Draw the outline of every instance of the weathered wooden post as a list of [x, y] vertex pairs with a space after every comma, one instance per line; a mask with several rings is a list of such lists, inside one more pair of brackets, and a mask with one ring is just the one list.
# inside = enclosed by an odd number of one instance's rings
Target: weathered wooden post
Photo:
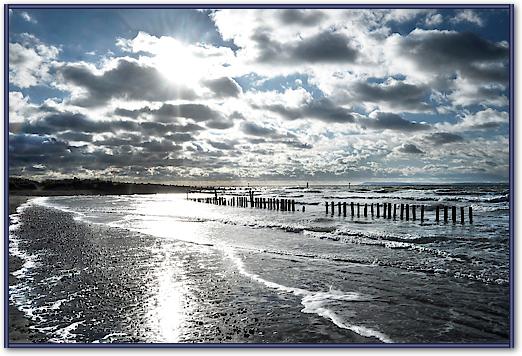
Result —
[[452, 206], [452, 221], [454, 225], [456, 222], [456, 207], [454, 206]]
[[364, 206], [364, 216], [366, 219], [367, 215], [367, 203], [365, 203]]
[[404, 205], [402, 202], [400, 205], [400, 219], [403, 220], [404, 216]]
[[334, 215], [334, 203], [332, 200], [331, 205], [331, 215]]
[[391, 217], [391, 203], [388, 203], [388, 219], [392, 218]]
[[406, 209], [406, 219], [408, 222], [409, 218], [409, 204], [406, 204], [405, 211]]
[[279, 198], [276, 198], [276, 208], [279, 212], [280, 208], [280, 202]]
[[345, 202], [343, 202], [343, 216], [346, 217], [347, 215], [347, 203]]
[[416, 218], [416, 206], [414, 203], [412, 206], [412, 220], [414, 220], [415, 222]]
[[461, 224], [464, 224], [464, 207], [460, 207], [460, 214], [461, 220]]
[[374, 205], [375, 204], [371, 203], [371, 216], [373, 219], [374, 215]]
[[359, 219], [360, 215], [360, 203], [357, 203], [357, 216]]
[[337, 203], [338, 211], [338, 216], [342, 215], [341, 214], [341, 202], [339, 202]]
[[421, 224], [424, 220], [424, 209], [425, 209], [424, 205], [421, 205]]
[[376, 203], [376, 217], [379, 218], [380, 216], [380, 208], [379, 203]]
[[444, 206], [444, 223], [447, 223], [448, 221], [448, 207], [446, 206]]
[[295, 200], [292, 200], [292, 211], [295, 212]]
[[470, 224], [474, 223], [473, 222], [473, 214], [471, 205], [468, 209], [469, 219]]
[[396, 220], [396, 212], [397, 204], [394, 203], [393, 208], [393, 219]]
[[386, 219], [387, 210], [387, 206], [386, 204], [388, 203], [383, 203], [383, 218]]
[[325, 206], [326, 214], [328, 214], [328, 210], [329, 204], [328, 202], [325, 202]]
[[303, 204], [302, 208], [302, 212], [305, 212], [305, 207]]
[[439, 207], [437, 204], [436, 209], [436, 216], [435, 221], [438, 222], [439, 222], [440, 218], [439, 220]]
[[350, 203], [351, 211], [351, 216], [353, 219], [354, 215], [354, 203], [352, 202]]

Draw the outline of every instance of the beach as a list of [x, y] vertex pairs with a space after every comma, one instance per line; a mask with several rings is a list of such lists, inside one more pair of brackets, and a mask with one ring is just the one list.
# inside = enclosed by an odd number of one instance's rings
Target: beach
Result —
[[[16, 215], [18, 225], [11, 230], [10, 272], [18, 275], [10, 278], [10, 342], [139, 343], [319, 343], [342, 344], [395, 342], [465, 343], [470, 342], [504, 343], [508, 340], [508, 288], [498, 267], [487, 269], [488, 255], [477, 257], [472, 245], [466, 247], [462, 227], [455, 246], [447, 250], [450, 240], [424, 236], [417, 241], [407, 234], [419, 226], [396, 222], [396, 229], [410, 229], [400, 234], [390, 234], [384, 239], [377, 238], [379, 221], [375, 221], [371, 236], [355, 231], [349, 236], [346, 229], [369, 229], [370, 220], [363, 224], [323, 215], [323, 207], [308, 204], [306, 213], [260, 211], [185, 201], [185, 195], [55, 197], [31, 199]], [[303, 201], [298, 195], [319, 194], [287, 190], [287, 195]], [[10, 207], [25, 203], [26, 198], [11, 197]], [[339, 196], [369, 194], [360, 192], [339, 192]], [[484, 248], [488, 242], [485, 235], [477, 243]], [[481, 225], [477, 223], [473, 229], [480, 234]], [[443, 230], [431, 222], [430, 229]]]

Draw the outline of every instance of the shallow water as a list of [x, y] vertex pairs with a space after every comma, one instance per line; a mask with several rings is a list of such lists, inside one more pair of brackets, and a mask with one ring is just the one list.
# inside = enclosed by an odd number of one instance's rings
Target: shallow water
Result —
[[[506, 185], [382, 187], [374, 186], [314, 186], [309, 189], [298, 187], [256, 187], [256, 197], [295, 198], [297, 212], [289, 212], [215, 205], [186, 201], [186, 195], [167, 194], [123, 196], [88, 196], [36, 198], [20, 209], [11, 224], [10, 253], [20, 257], [26, 262], [18, 274], [19, 283], [11, 288], [11, 299], [57, 341], [103, 342], [126, 341], [130, 331], [112, 332], [100, 331], [98, 338], [82, 336], [81, 328], [90, 325], [88, 318], [72, 318], [70, 323], [58, 328], [53, 321], [67, 305], [73, 303], [82, 290], [71, 290], [61, 299], [37, 290], [38, 269], [51, 262], [38, 255], [38, 250], [30, 246], [22, 228], [24, 209], [52, 208], [73, 214], [77, 222], [108, 228], [117, 235], [127, 236], [126, 245], [111, 238], [103, 252], [124, 254], [128, 265], [146, 269], [142, 282], [148, 290], [140, 308], [143, 312], [138, 340], [148, 342], [183, 342], [188, 340], [186, 330], [194, 327], [184, 318], [187, 314], [187, 301], [194, 297], [187, 286], [194, 281], [194, 275], [186, 271], [196, 267], [210, 276], [227, 280], [232, 289], [227, 298], [245, 303], [252, 309], [261, 308], [263, 299], [272, 308], [298, 305], [300, 313], [316, 317], [337, 328], [359, 334], [366, 342], [461, 343], [507, 342], [509, 338], [509, 193]], [[411, 221], [366, 217], [353, 217], [325, 213], [324, 201], [343, 201], [363, 204], [388, 203], [421, 204], [426, 206], [425, 221]], [[434, 206], [444, 204], [474, 208], [474, 223], [435, 223]], [[321, 326], [313, 321], [285, 342], [310, 342], [306, 336]], [[47, 277], [52, 284], [68, 273], [82, 275], [86, 272], [76, 267], [72, 271], [56, 270]], [[248, 196], [247, 190], [236, 189], [217, 193], [224, 197]], [[276, 337], [255, 339], [235, 339], [236, 342], [279, 342]], [[352, 342], [341, 334], [322, 340], [326, 342]], [[190, 193], [189, 198], [213, 196], [214, 192]], [[256, 292], [243, 290], [244, 279], [256, 287]], [[280, 315], [280, 329], [285, 330], [285, 315]], [[241, 277], [234, 286], [230, 281], [234, 273]]]

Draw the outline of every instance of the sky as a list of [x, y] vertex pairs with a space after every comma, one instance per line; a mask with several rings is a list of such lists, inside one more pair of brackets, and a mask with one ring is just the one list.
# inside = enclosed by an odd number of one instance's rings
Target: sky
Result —
[[500, 9], [136, 9], [9, 9], [9, 175], [37, 179], [78, 177], [165, 183], [186, 182], [366, 182], [508, 182], [509, 174], [509, 12]]

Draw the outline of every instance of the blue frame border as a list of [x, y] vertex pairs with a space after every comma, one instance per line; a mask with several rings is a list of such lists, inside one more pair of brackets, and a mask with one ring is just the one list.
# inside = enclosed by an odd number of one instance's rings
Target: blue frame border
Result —
[[[4, 324], [4, 348], [161, 348], [316, 348], [453, 348], [457, 349], [468, 348], [515, 348], [515, 326], [514, 253], [515, 245], [514, 241], [515, 225], [515, 162], [514, 158], [515, 144], [514, 136], [515, 132], [515, 45], [514, 4], [205, 4], [200, 4], [4, 4], [4, 188]], [[175, 343], [123, 343], [101, 344], [80, 343], [72, 344], [38, 343], [9, 343], [9, 269], [8, 265], [9, 253], [9, 132], [9, 60], [8, 52], [9, 34], [9, 9], [16, 9], [304, 9], [310, 9], [502, 9], [509, 10], [510, 18], [509, 98], [509, 147], [510, 227], [509, 231], [510, 237], [509, 255], [510, 267], [509, 282], [510, 294], [510, 334], [509, 343], [439, 343], [435, 344], [401, 343], [386, 344], [336, 343], [317, 344], [301, 343], [296, 344], [290, 343], [257, 344], [245, 343], [205, 343], [197, 344]]]

